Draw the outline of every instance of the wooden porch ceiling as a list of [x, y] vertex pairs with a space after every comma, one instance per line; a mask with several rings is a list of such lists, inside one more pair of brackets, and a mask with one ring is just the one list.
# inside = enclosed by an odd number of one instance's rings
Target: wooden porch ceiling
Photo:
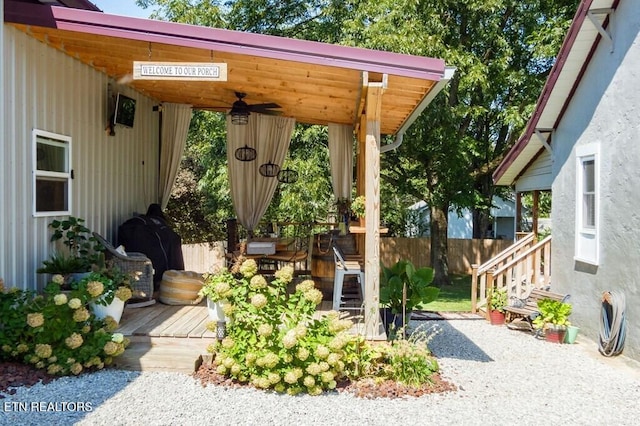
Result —
[[[112, 24], [103, 13], [67, 10], [63, 13], [86, 16], [87, 20], [79, 26], [76, 18], [66, 20], [64, 25], [55, 24], [27, 23], [24, 15], [12, 20], [15, 27], [46, 44], [67, 54], [119, 81], [131, 75], [134, 61], [175, 62], [221, 62], [227, 64], [228, 77], [226, 82], [171, 81], [163, 80], [129, 80], [126, 84], [156, 101], [191, 104], [198, 109], [228, 112], [236, 99], [235, 92], [243, 92], [247, 94], [244, 100], [249, 104], [274, 102], [281, 106], [279, 110], [283, 116], [294, 117], [298, 122], [312, 124], [340, 123], [357, 125], [364, 108], [365, 82], [382, 82], [386, 78], [386, 87], [382, 101], [381, 134], [395, 134], [441, 78], [438, 69], [426, 69], [425, 64], [435, 64], [444, 71], [444, 63], [438, 60], [288, 39], [281, 39], [283, 43], [290, 43], [294, 48], [287, 47], [277, 48], [278, 38], [156, 21], [110, 16], [123, 23]], [[158, 37], [159, 29], [151, 38], [148, 32], [135, 32], [135, 26], [162, 27], [162, 33], [195, 29], [208, 32], [189, 39], [185, 43], [185, 35]], [[398, 66], [399, 73], [393, 73], [395, 64], [388, 65], [389, 58], [409, 63], [405, 70]], [[221, 36], [227, 37], [232, 48], [217, 40], [203, 40], [204, 36]], [[275, 45], [260, 49], [258, 37], [267, 37], [266, 41]], [[304, 43], [309, 43], [311, 60], [307, 61], [301, 51], [305, 48]], [[100, 28], [108, 26], [108, 30], [93, 31], [96, 26]], [[240, 37], [246, 37], [252, 44], [248, 46]], [[54, 12], [60, 14], [59, 8], [53, 7]], [[355, 59], [349, 58], [351, 48]], [[372, 59], [375, 54], [381, 58]]]

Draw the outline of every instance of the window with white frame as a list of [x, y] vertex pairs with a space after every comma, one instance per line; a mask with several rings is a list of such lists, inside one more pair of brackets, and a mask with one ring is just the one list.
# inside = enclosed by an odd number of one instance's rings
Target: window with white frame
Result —
[[597, 265], [599, 260], [599, 200], [599, 169], [598, 164], [599, 158], [599, 144], [590, 144], [577, 147], [576, 152], [577, 157], [576, 170], [576, 219], [575, 259], [582, 262]]
[[71, 172], [71, 137], [33, 129], [33, 202], [34, 216], [44, 216], [70, 214]]

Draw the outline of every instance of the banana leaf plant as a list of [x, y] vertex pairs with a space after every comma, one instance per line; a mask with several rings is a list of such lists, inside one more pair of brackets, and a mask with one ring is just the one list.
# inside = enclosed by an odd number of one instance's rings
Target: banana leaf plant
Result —
[[411, 261], [405, 260], [401, 260], [389, 268], [382, 265], [382, 275], [380, 287], [380, 301], [383, 306], [389, 308], [395, 314], [409, 313], [418, 305], [429, 303], [437, 299], [440, 289], [431, 285], [433, 278], [433, 269], [428, 267], [416, 268]]

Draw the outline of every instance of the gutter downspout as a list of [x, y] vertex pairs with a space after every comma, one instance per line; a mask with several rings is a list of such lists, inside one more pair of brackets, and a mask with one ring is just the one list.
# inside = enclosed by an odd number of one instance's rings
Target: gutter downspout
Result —
[[422, 100], [401, 127], [396, 134], [396, 138], [394, 142], [380, 147], [380, 152], [381, 154], [397, 148], [402, 144], [405, 132], [409, 128], [435, 97], [440, 92], [453, 76], [457, 68], [453, 67], [445, 67], [444, 76], [436, 83], [434, 87]]

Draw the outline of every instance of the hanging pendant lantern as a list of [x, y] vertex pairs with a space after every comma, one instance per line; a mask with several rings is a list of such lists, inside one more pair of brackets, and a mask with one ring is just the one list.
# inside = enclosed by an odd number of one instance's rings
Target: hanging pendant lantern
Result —
[[290, 169], [282, 169], [278, 174], [278, 178], [279, 182], [287, 184], [291, 184], [296, 182], [298, 179], [298, 174], [299, 173], [294, 170]]
[[265, 177], [273, 177], [277, 176], [280, 170], [280, 167], [276, 164], [275, 164], [270, 161], [269, 162], [261, 165], [259, 169], [260, 174]]
[[256, 159], [257, 154], [256, 150], [252, 148], [245, 144], [245, 146], [237, 149], [236, 150], [234, 154], [235, 158], [240, 161], [247, 162], [252, 161]]

